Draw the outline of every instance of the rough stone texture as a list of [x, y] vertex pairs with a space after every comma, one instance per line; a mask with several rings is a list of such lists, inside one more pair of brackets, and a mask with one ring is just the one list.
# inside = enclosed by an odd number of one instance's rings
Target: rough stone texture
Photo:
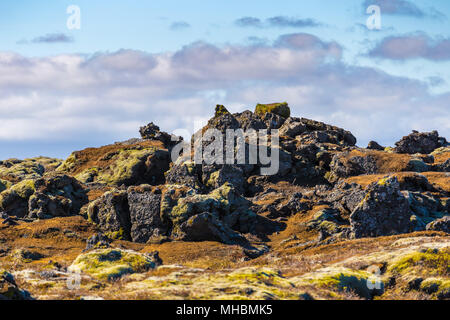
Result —
[[88, 216], [90, 221], [94, 222], [105, 235], [112, 239], [120, 239], [129, 240], [131, 239], [130, 235], [131, 227], [129, 210], [127, 192], [122, 190], [113, 190], [106, 193], [99, 198], [89, 204], [88, 209]]
[[441, 231], [443, 232], [450, 233], [450, 216], [446, 216], [444, 217], [436, 220], [428, 224], [426, 227], [427, 230]]
[[143, 127], [141, 127], [139, 131], [142, 138], [142, 139], [153, 140], [158, 140], [162, 142], [166, 147], [170, 147], [182, 141], [182, 138], [171, 135], [165, 132], [160, 131], [160, 128], [152, 122], [147, 125]]
[[337, 209], [343, 214], [350, 214], [361, 202], [364, 198], [366, 194], [365, 190], [361, 186], [357, 184], [349, 184], [345, 182], [339, 182], [331, 191], [327, 191], [323, 194], [319, 192], [319, 194], [332, 208]]
[[211, 214], [206, 212], [206, 213], [197, 214], [191, 217], [180, 225], [180, 230], [184, 233], [183, 240], [190, 241], [217, 241], [228, 244], [245, 243], [246, 241], [244, 237], [230, 228]]
[[0, 300], [31, 300], [30, 294], [26, 291], [19, 288], [15, 281], [14, 277], [8, 272], [4, 270], [0, 269]]
[[162, 221], [160, 215], [161, 194], [151, 190], [149, 186], [140, 186], [138, 187], [130, 187], [128, 190], [128, 201], [130, 213], [131, 229], [131, 237], [133, 242], [145, 243], [151, 239], [157, 239], [166, 234], [167, 230], [167, 226]]
[[373, 174], [377, 172], [377, 164], [376, 160], [371, 156], [355, 156], [347, 160], [344, 159], [346, 153], [335, 154], [330, 163], [330, 180], [335, 181], [340, 178], [344, 178], [364, 174]]
[[97, 233], [89, 238], [86, 242], [86, 246], [85, 251], [102, 248], [108, 248], [110, 247], [111, 239], [110, 239], [102, 233]]
[[35, 181], [36, 192], [31, 196], [28, 202], [28, 217], [33, 218], [46, 219], [56, 217], [61, 217], [79, 214], [81, 207], [88, 202], [88, 200], [84, 189], [76, 179], [66, 175], [62, 175], [49, 178], [41, 179]]
[[404, 196], [400, 191], [400, 186], [396, 177], [388, 177], [371, 184], [366, 190], [366, 194], [364, 198], [358, 206], [354, 210], [350, 216], [350, 220], [352, 232], [355, 238], [384, 236], [409, 232], [411, 226], [410, 219], [411, 215], [409, 211], [409, 206], [408, 202]]
[[438, 131], [426, 132], [420, 132], [414, 131], [409, 135], [404, 137], [399, 141], [395, 143], [396, 146], [394, 150], [399, 153], [415, 154], [418, 153], [424, 154], [428, 154], [432, 152], [436, 149], [444, 146], [447, 144], [445, 139], [439, 137]]
[[382, 151], [386, 148], [380, 145], [375, 141], [370, 141], [368, 144], [367, 149], [374, 150], [378, 150]]

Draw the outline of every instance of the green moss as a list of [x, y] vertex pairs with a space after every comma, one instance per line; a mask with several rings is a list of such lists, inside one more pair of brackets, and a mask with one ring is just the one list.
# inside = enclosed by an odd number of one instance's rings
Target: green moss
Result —
[[287, 102], [282, 102], [284, 103], [263, 104], [257, 104], [255, 111], [256, 114], [263, 115], [267, 113], [273, 113], [283, 117], [286, 118], [290, 117], [290, 109]]
[[69, 267], [69, 271], [74, 272], [83, 272], [99, 279], [107, 280], [111, 280], [119, 278], [125, 274], [144, 272], [148, 271], [150, 269], [155, 268], [155, 262], [146, 256], [133, 251], [117, 249], [100, 249], [78, 256], [71, 266]]
[[215, 109], [215, 117], [219, 117], [226, 114], [229, 114], [229, 111], [222, 105], [217, 105]]
[[450, 275], [450, 258], [449, 249], [444, 249], [440, 251], [431, 249], [424, 252], [415, 252], [402, 257], [395, 261], [389, 266], [388, 271], [399, 274], [409, 274], [414, 272], [417, 273], [425, 273], [428, 275]]
[[85, 170], [79, 174], [74, 177], [81, 182], [86, 183], [93, 182], [98, 175], [99, 173], [99, 168], [95, 167], [93, 167]]
[[105, 235], [109, 238], [113, 240], [126, 240], [127, 238], [126, 233], [123, 228], [119, 228], [121, 229], [117, 231], [113, 231], [105, 233]]
[[380, 282], [381, 289], [373, 288], [369, 288], [369, 282], [373, 283], [373, 274], [363, 271], [355, 270], [344, 268], [339, 268], [335, 269], [330, 269], [312, 276], [306, 277], [306, 281], [319, 287], [334, 288], [340, 291], [347, 291], [352, 292], [364, 298], [369, 299], [376, 295], [382, 294], [384, 290], [384, 284]]
[[125, 150], [120, 150], [117, 155], [113, 155], [113, 160], [109, 168], [99, 171], [97, 181], [103, 183], [112, 185], [116, 185], [127, 184], [132, 178], [136, 176], [141, 166], [143, 166], [144, 162], [147, 158], [155, 153], [157, 149], [153, 147], [140, 150], [135, 150], [131, 149]]

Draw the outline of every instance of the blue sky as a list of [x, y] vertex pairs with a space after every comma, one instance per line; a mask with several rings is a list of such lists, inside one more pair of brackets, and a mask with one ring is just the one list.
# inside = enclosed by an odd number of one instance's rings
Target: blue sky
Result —
[[[191, 122], [207, 118], [216, 103], [225, 103], [235, 112], [267, 100], [288, 100], [296, 115], [311, 117], [344, 127], [355, 133], [361, 146], [373, 139], [385, 144], [392, 144], [412, 129], [429, 130], [436, 129], [449, 138], [450, 46], [450, 2], [445, 0], [423, 1], [387, 0], [253, 1], [174, 1], [80, 1], [24, 0], [0, 3], [0, 73], [0, 109], [3, 115], [4, 128], [0, 130], [0, 158], [23, 157], [42, 155], [66, 157], [72, 150], [109, 143], [137, 135], [138, 126], [154, 120], [166, 131], [190, 127]], [[367, 30], [365, 9], [370, 3], [381, 6], [382, 29], [378, 31]], [[78, 5], [81, 10], [81, 30], [67, 30], [68, 5]], [[236, 22], [244, 17], [260, 23], [246, 26]], [[239, 64], [248, 59], [244, 66], [255, 65], [239, 73]], [[294, 47], [281, 41], [287, 37], [298, 44]]]

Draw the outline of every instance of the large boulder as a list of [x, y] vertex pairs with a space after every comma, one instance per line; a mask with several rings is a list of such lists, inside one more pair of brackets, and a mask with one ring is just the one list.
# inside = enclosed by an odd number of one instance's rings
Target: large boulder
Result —
[[[173, 188], [168, 190], [164, 193], [161, 205], [161, 214], [164, 221], [168, 221], [172, 227], [171, 236], [174, 239], [190, 239], [217, 240], [219, 234], [230, 229], [243, 234], [249, 233], [262, 236], [280, 230], [281, 226], [277, 223], [258, 215], [251, 210], [252, 203], [241, 196], [231, 184], [227, 182], [220, 187], [212, 191], [208, 194], [199, 194], [194, 190], [184, 190], [177, 188]], [[203, 233], [201, 235], [191, 234], [200, 230], [199, 225], [208, 225], [209, 232]], [[212, 217], [203, 215], [193, 219], [190, 218], [203, 213], [208, 213]], [[228, 239], [238, 239], [238, 238], [229, 234]], [[211, 238], [205, 239], [205, 234], [211, 235]], [[191, 223], [196, 227], [190, 227]], [[227, 239], [222, 236], [220, 236], [221, 239]]]
[[12, 274], [4, 270], [0, 269], [0, 300], [31, 300], [31, 296], [27, 291], [20, 289], [16, 283], [14, 278]]
[[43, 219], [48, 218], [69, 216], [79, 214], [81, 207], [88, 202], [85, 190], [76, 179], [66, 175], [61, 175], [48, 178], [39, 179], [34, 182], [36, 192], [29, 198], [28, 205], [28, 217]]
[[160, 215], [161, 191], [158, 189], [153, 190], [150, 185], [140, 185], [142, 186], [129, 187], [127, 192], [128, 196], [128, 202], [130, 215], [131, 229], [130, 233], [132, 241], [141, 243], [145, 243], [150, 240], [157, 241], [166, 235], [168, 227], [162, 220]]
[[169, 148], [170, 147], [182, 141], [182, 139], [183, 138], [174, 136], [160, 130], [160, 128], [152, 122], [145, 126], [141, 127], [139, 131], [142, 138], [143, 139], [148, 140], [152, 140], [161, 141], [164, 145], [164, 146]]
[[142, 273], [155, 268], [162, 263], [156, 252], [152, 254], [142, 254], [134, 251], [115, 248], [108, 248], [95, 250], [79, 255], [71, 265], [69, 266], [68, 271], [78, 273], [84, 273], [101, 280], [116, 280], [127, 274], [138, 273]]
[[444, 216], [443, 218], [439, 219], [436, 220], [428, 224], [426, 227], [427, 230], [441, 231], [443, 232], [450, 233], [450, 216]]
[[0, 193], [0, 211], [4, 212], [9, 216], [14, 216], [20, 218], [22, 218], [28, 215], [28, 201], [30, 197], [34, 194], [36, 190], [35, 185], [35, 180], [29, 179], [20, 182], [14, 185], [8, 189]]
[[399, 153], [415, 154], [418, 153], [424, 154], [428, 154], [432, 152], [436, 149], [447, 145], [445, 138], [439, 137], [438, 131], [426, 132], [422, 132], [414, 131], [409, 135], [404, 137], [399, 141], [395, 143], [396, 146], [394, 150]]
[[400, 190], [400, 186], [396, 177], [386, 177], [372, 184], [367, 187], [365, 196], [359, 205], [355, 208], [350, 216], [351, 230], [355, 238], [384, 236], [405, 233], [409, 232], [411, 227], [409, 205], [407, 200]]
[[170, 154], [162, 142], [157, 140], [145, 140], [132, 143], [123, 142], [97, 148], [90, 148], [72, 153], [56, 170], [59, 172], [69, 174], [75, 177], [80, 181], [84, 183], [94, 183], [112, 186], [147, 184], [157, 185], [165, 182], [164, 173], [169, 169], [170, 161]]
[[89, 204], [88, 209], [88, 219], [97, 225], [100, 230], [108, 237], [112, 239], [117, 239], [130, 240], [131, 225], [127, 191], [115, 189], [107, 192], [100, 197]]
[[180, 225], [180, 229], [183, 234], [182, 239], [186, 241], [216, 241], [228, 244], [237, 244], [235, 243], [245, 244], [246, 240], [242, 235], [232, 229], [227, 225], [221, 221], [215, 216], [207, 212], [194, 215]]

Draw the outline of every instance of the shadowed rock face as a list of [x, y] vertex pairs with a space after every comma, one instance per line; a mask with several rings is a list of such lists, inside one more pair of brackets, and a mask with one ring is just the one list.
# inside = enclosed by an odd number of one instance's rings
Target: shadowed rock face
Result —
[[355, 238], [370, 237], [375, 237], [409, 232], [411, 227], [410, 218], [409, 205], [406, 199], [400, 191], [400, 186], [396, 177], [383, 179], [369, 186], [366, 191], [366, 194], [361, 202], [354, 210], [350, 216], [350, 221], [353, 234]]
[[399, 141], [395, 143], [396, 146], [395, 151], [399, 153], [415, 154], [418, 153], [424, 154], [428, 154], [432, 152], [437, 148], [446, 146], [447, 142], [445, 138], [439, 137], [438, 131], [426, 132], [422, 133], [415, 131], [409, 135], [404, 137]]

